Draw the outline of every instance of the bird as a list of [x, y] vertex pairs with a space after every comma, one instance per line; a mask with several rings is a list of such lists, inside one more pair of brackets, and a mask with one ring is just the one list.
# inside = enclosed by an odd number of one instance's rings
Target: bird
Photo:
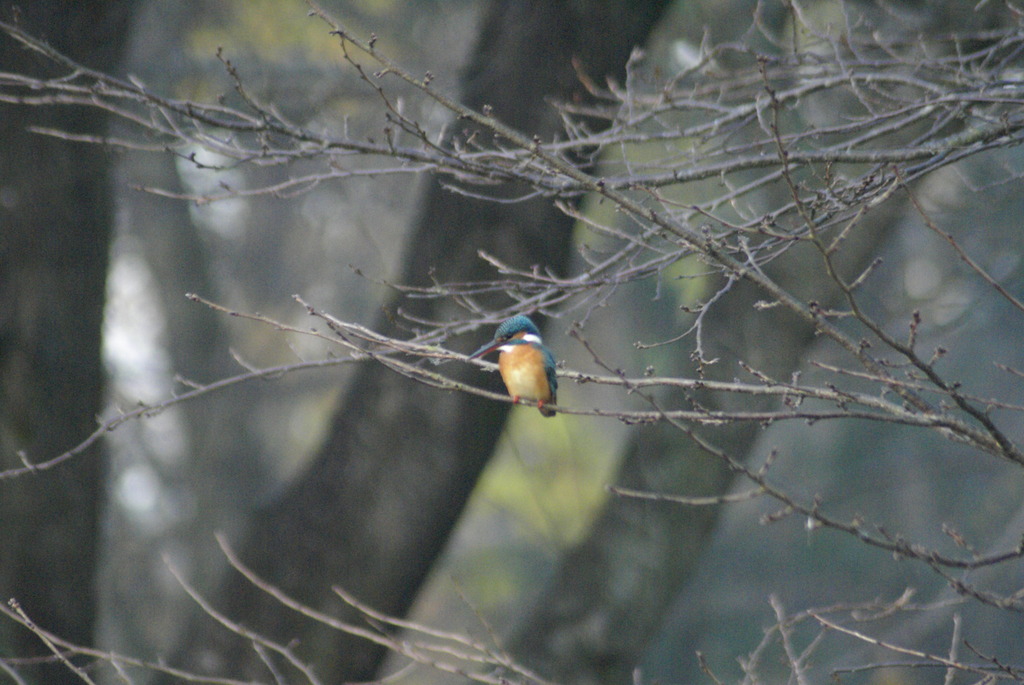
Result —
[[547, 347], [543, 345], [539, 330], [530, 318], [524, 315], [517, 315], [503, 321], [496, 330], [493, 340], [470, 355], [468, 359], [476, 359], [496, 350], [500, 352], [498, 362], [500, 374], [515, 404], [523, 400], [534, 402], [543, 416], [552, 418], [557, 412], [549, 405], [557, 403], [557, 384], [555, 358]]

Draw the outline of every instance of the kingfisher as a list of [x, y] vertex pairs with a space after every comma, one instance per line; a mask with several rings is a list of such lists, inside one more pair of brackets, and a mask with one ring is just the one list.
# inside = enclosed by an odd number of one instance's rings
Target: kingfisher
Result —
[[519, 403], [521, 399], [536, 403], [540, 413], [546, 417], [554, 416], [556, 412], [548, 404], [556, 404], [557, 384], [555, 358], [547, 347], [542, 344], [540, 332], [531, 319], [524, 315], [517, 315], [502, 322], [496, 330], [493, 340], [472, 354], [469, 359], [479, 358], [495, 350], [500, 352], [498, 362], [500, 374], [510, 395], [515, 403]]

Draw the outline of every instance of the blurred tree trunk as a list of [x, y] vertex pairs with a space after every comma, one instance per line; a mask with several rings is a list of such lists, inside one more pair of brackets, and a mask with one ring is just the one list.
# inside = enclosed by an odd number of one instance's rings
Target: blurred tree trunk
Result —
[[[677, 592], [696, 570], [723, 507], [690, 506], [622, 497], [610, 498], [584, 541], [562, 558], [557, 571], [534, 602], [508, 646], [513, 655], [556, 683], [585, 685], [630, 681], [632, 671], [640, 664], [650, 641], [658, 632]], [[705, 317], [704, 337], [707, 357], [721, 361], [702, 370], [704, 379], [729, 381], [744, 374], [736, 362], [741, 359], [776, 379], [788, 379], [817, 341], [812, 329], [787, 311], [758, 309], [755, 305], [764, 295], [747, 282], [739, 282]], [[719, 495], [729, 491], [735, 476], [723, 461], [708, 454], [669, 421], [636, 428], [614, 482], [632, 490], [693, 496]], [[820, 256], [807, 249], [793, 249], [764, 268], [769, 277], [790, 290], [827, 303], [839, 294], [820, 265]], [[890, 200], [862, 222], [862, 230], [844, 247], [846, 274], [857, 273], [865, 268], [896, 224], [902, 203]], [[745, 423], [718, 428], [691, 426], [702, 438], [740, 462], [756, 456], [752, 452], [762, 431], [760, 424]], [[661, 407], [722, 409], [754, 411], [774, 406], [773, 398], [714, 396], [705, 392], [655, 396]], [[697, 369], [683, 370], [673, 359], [686, 360], [685, 340], [665, 349], [655, 366], [659, 375], [699, 378]], [[666, 325], [675, 319], [667, 311], [659, 330], [643, 333], [646, 340], [664, 340], [678, 335], [678, 329]]]
[[[359, 368], [322, 451], [307, 472], [278, 501], [255, 517], [249, 537], [240, 548], [241, 557], [260, 575], [309, 605], [345, 616], [350, 615], [330, 590], [337, 583], [377, 609], [396, 614], [405, 612], [446, 540], [496, 442], [510, 406], [426, 388], [372, 363]], [[549, 99], [586, 98], [572, 64], [574, 57], [598, 83], [607, 75], [620, 75], [633, 46], [644, 43], [667, 1], [535, 1], [493, 3], [485, 14], [475, 50], [463, 78], [463, 101], [471, 107], [491, 106], [496, 117], [525, 132], [548, 139], [563, 129]], [[544, 200], [506, 204], [476, 200], [447, 191], [435, 180], [426, 191], [422, 212], [407, 249], [400, 283], [465, 282], [493, 277], [492, 271], [477, 255], [481, 249], [521, 268], [538, 265], [564, 272], [571, 255], [572, 222]], [[286, 642], [295, 639], [302, 657], [313, 658], [325, 683], [372, 678], [383, 655], [379, 649], [304, 620], [234, 575], [221, 590], [216, 605], [250, 628]], [[255, 674], [264, 668], [251, 648], [208, 620], [190, 631], [178, 662], [203, 663], [236, 676]], [[445, 320], [461, 314], [447, 298], [388, 304], [423, 319]], [[480, 383], [481, 376], [470, 364], [445, 368], [457, 380]], [[488, 194], [517, 197], [527, 188], [487, 188]], [[389, 334], [402, 334], [398, 324], [386, 316], [377, 326]]]
[[[168, 622], [153, 620], [155, 613], [183, 626], [188, 615], [199, 609], [180, 589], [155, 580], [149, 569], [163, 569], [162, 555], [168, 550], [188, 548], [188, 568], [197, 586], [206, 591], [224, 565], [223, 555], [209, 531], [232, 529], [265, 483], [260, 450], [252, 426], [259, 396], [268, 389], [265, 384], [250, 383], [179, 406], [185, 453], [177, 460], [150, 458], [172, 500], [190, 503], [157, 538], [130, 520], [133, 514], [116, 508], [108, 518], [110, 536], [105, 550], [104, 607], [110, 617], [107, 648], [134, 654], [157, 648], [159, 655], [174, 647], [174, 631], [168, 629]], [[213, 269], [216, 263], [187, 202], [132, 188], [161, 188], [184, 193], [174, 156], [129, 150], [120, 156], [118, 183], [119, 230], [141, 254], [156, 283], [153, 294], [166, 321], [165, 347], [174, 372], [191, 381], [206, 383], [238, 373], [241, 369], [231, 355], [232, 342], [223, 315], [187, 300], [185, 294], [191, 292], [220, 301], [220, 284]], [[180, 47], [193, 27], [208, 19], [206, 4], [161, 0], [149, 0], [136, 14], [124, 60], [125, 69], [157, 92], [172, 92], [187, 80], [188, 56]], [[115, 135], [131, 137], [132, 125], [119, 120], [114, 126]], [[118, 463], [114, 453], [115, 477]]]
[[[103, 371], [100, 348], [112, 206], [110, 194], [111, 156], [99, 147], [66, 142], [27, 131], [31, 125], [84, 133], [103, 134], [108, 118], [98, 110], [0, 106], [0, 111], [0, 375], [0, 469], [20, 466], [19, 449], [31, 460], [41, 460], [69, 449], [94, 430], [102, 405]], [[68, 639], [91, 644], [95, 613], [94, 570], [105, 489], [103, 456], [95, 448], [52, 472], [0, 482], [0, 597], [17, 599], [32, 620]], [[30, 3], [3, 3], [0, 12], [45, 39], [70, 57], [97, 69], [117, 71], [132, 3], [125, 0], [73, 3], [37, 0]], [[21, 657], [49, 652], [33, 635], [6, 622], [0, 625], [0, 654]], [[0, 38], [0, 62], [5, 70], [29, 74], [44, 72], [43, 61], [7, 37]], [[40, 683], [81, 682], [62, 665], [39, 669]]]

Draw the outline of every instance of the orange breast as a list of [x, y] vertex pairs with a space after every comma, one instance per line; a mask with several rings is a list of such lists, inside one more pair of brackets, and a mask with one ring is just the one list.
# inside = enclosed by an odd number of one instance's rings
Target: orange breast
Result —
[[510, 395], [529, 400], [547, 402], [551, 400], [551, 394], [544, 366], [544, 361], [542, 353], [531, 345], [527, 344], [514, 345], [509, 351], [502, 351], [499, 357], [499, 371]]

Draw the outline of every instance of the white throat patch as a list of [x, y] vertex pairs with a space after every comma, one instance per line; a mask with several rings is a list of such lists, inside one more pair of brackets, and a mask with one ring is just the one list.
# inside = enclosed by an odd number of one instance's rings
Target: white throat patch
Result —
[[526, 343], [541, 343], [541, 338], [537, 335], [528, 333], [514, 341], [503, 345], [498, 348], [499, 351], [508, 353], [513, 351], [517, 346]]

